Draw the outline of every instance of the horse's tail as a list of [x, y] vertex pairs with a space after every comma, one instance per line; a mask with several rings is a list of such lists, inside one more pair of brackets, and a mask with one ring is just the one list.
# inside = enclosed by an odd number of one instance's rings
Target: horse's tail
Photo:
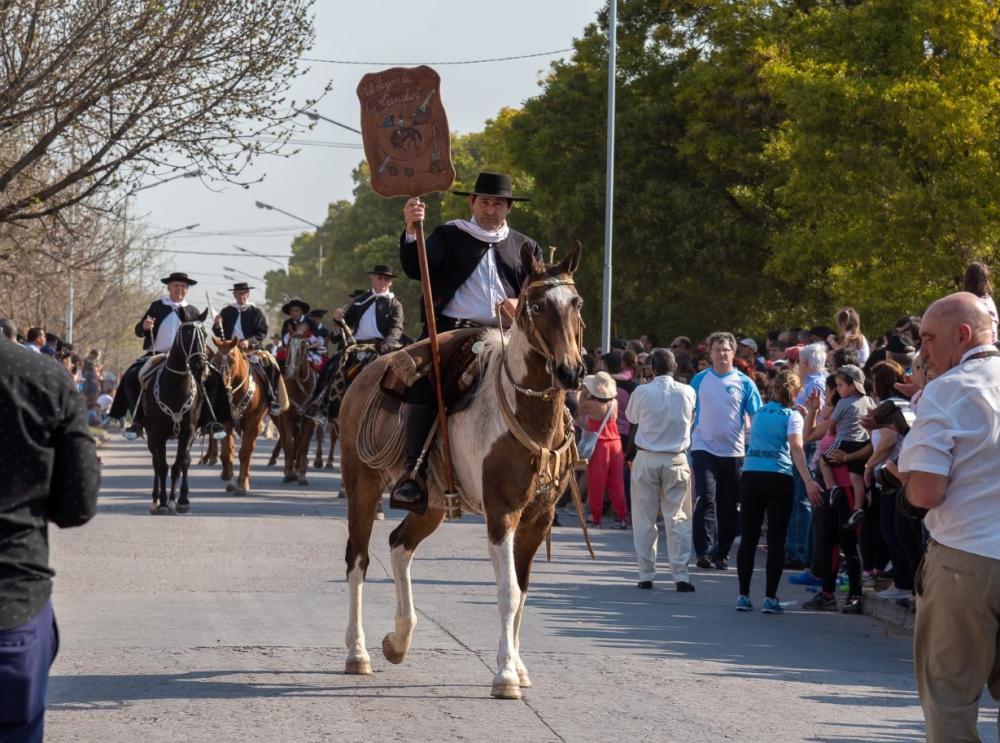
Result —
[[290, 405], [289, 399], [283, 376], [277, 376], [277, 383], [275, 393], [282, 412], [287, 411]]

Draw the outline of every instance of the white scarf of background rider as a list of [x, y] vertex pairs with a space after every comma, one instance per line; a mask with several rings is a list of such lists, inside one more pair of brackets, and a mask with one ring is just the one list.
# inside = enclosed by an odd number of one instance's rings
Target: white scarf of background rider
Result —
[[181, 320], [176, 310], [180, 308], [188, 306], [187, 301], [173, 302], [169, 297], [161, 298], [161, 302], [174, 310], [161, 322], [154, 340], [153, 350], [157, 353], [165, 353], [169, 351], [174, 339], [174, 337], [181, 324]]

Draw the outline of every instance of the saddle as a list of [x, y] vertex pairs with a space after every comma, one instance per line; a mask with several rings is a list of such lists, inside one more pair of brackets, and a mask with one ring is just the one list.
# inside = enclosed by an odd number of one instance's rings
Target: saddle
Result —
[[[480, 372], [477, 355], [472, 348], [484, 332], [484, 328], [470, 328], [445, 332], [438, 336], [442, 376], [442, 387], [445, 404], [449, 414], [457, 412], [465, 407], [478, 386]], [[428, 340], [424, 340], [389, 354], [388, 366], [380, 382], [381, 389], [389, 396], [401, 402], [405, 399], [406, 390], [416, 382], [432, 372], [431, 348]]]

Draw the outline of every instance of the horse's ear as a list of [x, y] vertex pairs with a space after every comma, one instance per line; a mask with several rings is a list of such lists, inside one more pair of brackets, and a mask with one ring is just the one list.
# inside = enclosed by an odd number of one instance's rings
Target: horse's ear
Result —
[[207, 308], [197, 317], [198, 321], [204, 323], [208, 315], [208, 308]]
[[574, 246], [568, 255], [563, 259], [559, 265], [559, 269], [561, 273], [574, 274], [579, 265], [582, 246], [579, 240], [576, 240]]
[[539, 274], [545, 272], [545, 265], [538, 261], [535, 255], [534, 250], [528, 242], [523, 242], [520, 249], [520, 256], [523, 267], [528, 276]]

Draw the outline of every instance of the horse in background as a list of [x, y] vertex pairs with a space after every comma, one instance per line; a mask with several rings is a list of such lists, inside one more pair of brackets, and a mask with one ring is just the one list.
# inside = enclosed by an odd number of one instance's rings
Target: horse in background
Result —
[[311, 418], [305, 415], [305, 410], [311, 398], [317, 382], [317, 374], [308, 357], [309, 341], [302, 336], [292, 336], [288, 343], [288, 350], [283, 369], [283, 378], [290, 406], [278, 418], [281, 444], [284, 456], [284, 483], [296, 482], [300, 485], [308, 485], [307, 472], [310, 446], [315, 425]]
[[[193, 319], [183, 321], [177, 331], [172, 345], [166, 357], [144, 375], [144, 385], [140, 399], [143, 410], [147, 446], [153, 458], [154, 480], [150, 512], [155, 515], [182, 514], [190, 511], [188, 476], [191, 459], [190, 452], [205, 396], [204, 384], [209, 372], [206, 339], [203, 323], [207, 315], [207, 309]], [[177, 438], [177, 449], [174, 462], [170, 469], [171, 485], [169, 495], [165, 486], [168, 467], [166, 451], [167, 440]]]
[[[219, 446], [222, 465], [221, 479], [226, 482], [226, 491], [239, 496], [249, 495], [250, 483], [250, 466], [257, 440], [269, 412], [269, 404], [266, 392], [268, 382], [261, 371], [251, 364], [245, 353], [239, 347], [239, 338], [218, 342], [214, 362], [221, 374], [229, 395], [233, 422], [226, 425], [226, 435]], [[237, 431], [240, 437], [239, 461], [240, 467], [238, 479], [234, 479], [233, 455]], [[279, 400], [285, 400], [284, 390], [276, 390]]]

